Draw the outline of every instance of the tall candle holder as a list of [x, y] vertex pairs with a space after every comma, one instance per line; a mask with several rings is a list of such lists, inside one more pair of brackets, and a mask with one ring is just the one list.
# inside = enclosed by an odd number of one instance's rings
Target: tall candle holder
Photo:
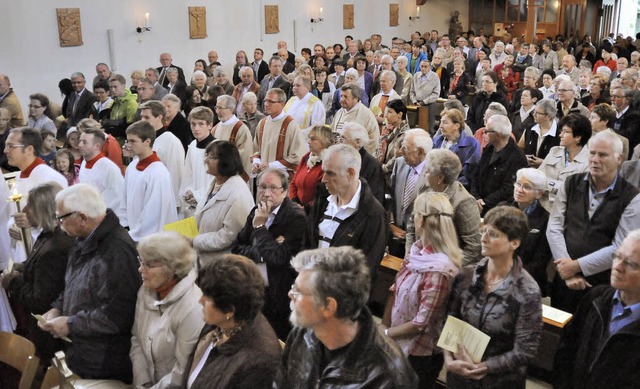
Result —
[[[15, 181], [13, 180], [9, 182], [12, 189], [11, 194], [6, 201], [10, 202], [14, 202], [18, 213], [22, 213], [20, 202], [23, 198], [23, 194], [19, 193], [15, 185]], [[30, 245], [30, 233], [29, 228], [20, 228], [22, 240], [25, 251], [26, 256], [29, 256], [31, 250]]]

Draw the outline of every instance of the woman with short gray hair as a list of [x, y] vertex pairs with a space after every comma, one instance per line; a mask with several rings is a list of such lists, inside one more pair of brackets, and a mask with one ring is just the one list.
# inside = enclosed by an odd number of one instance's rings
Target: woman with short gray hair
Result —
[[140, 265], [139, 270], [143, 283], [138, 292], [134, 323], [132, 329], [132, 345], [130, 355], [133, 366], [133, 384], [137, 387], [167, 388], [180, 386], [183, 380], [183, 372], [190, 353], [197, 341], [199, 332], [204, 324], [199, 301], [202, 292], [195, 284], [196, 276], [194, 265], [197, 255], [188, 239], [174, 232], [161, 232], [148, 236], [140, 241], [138, 247]]
[[511, 205], [520, 209], [526, 214], [529, 225], [529, 232], [516, 252], [520, 257], [525, 268], [537, 282], [543, 296], [548, 295], [550, 285], [547, 279], [546, 269], [549, 262], [552, 258], [551, 251], [546, 236], [549, 213], [539, 202], [547, 187], [547, 178], [543, 171], [532, 168], [524, 168], [517, 171], [514, 186], [514, 201]]
[[[463, 257], [462, 262], [463, 266], [477, 262], [481, 259], [480, 250], [481, 250], [479, 229], [480, 225], [480, 214], [474, 198], [457, 179], [463, 169], [460, 160], [456, 154], [446, 149], [433, 149], [426, 155], [426, 179], [428, 184], [419, 188], [419, 193], [426, 192], [442, 192], [448, 197], [453, 207], [453, 220], [460, 246], [463, 251]], [[416, 238], [414, 220], [410, 217], [407, 227], [405, 250], [409, 252]]]

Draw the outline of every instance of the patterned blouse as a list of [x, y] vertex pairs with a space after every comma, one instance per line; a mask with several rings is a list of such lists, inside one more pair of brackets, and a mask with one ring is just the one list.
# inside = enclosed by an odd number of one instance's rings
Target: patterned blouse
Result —
[[476, 265], [463, 268], [454, 285], [451, 298], [449, 313], [454, 316], [472, 325], [491, 337], [482, 359], [487, 365], [488, 373], [481, 381], [473, 381], [452, 373], [447, 374], [447, 388], [454, 388], [515, 388], [525, 388], [526, 368], [536, 355], [543, 324], [540, 290], [535, 280], [523, 268], [520, 258], [515, 258], [512, 269], [505, 279], [491, 292], [485, 293], [485, 282], [483, 276], [487, 269], [489, 258], [485, 258]]

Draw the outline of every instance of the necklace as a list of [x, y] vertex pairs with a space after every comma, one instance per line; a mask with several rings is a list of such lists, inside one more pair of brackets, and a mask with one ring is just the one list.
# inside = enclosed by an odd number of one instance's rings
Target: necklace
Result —
[[213, 346], [217, 346], [219, 342], [223, 340], [226, 336], [226, 340], [227, 340], [237, 333], [242, 330], [243, 326], [241, 323], [232, 328], [227, 330], [220, 327], [217, 327], [211, 331], [212, 338], [211, 339]]

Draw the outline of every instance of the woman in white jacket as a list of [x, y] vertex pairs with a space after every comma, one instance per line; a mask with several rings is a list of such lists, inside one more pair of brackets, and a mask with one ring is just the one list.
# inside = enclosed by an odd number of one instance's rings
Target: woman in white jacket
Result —
[[161, 232], [149, 236], [141, 240], [138, 246], [140, 266], [139, 270], [143, 283], [138, 292], [134, 323], [132, 330], [132, 345], [130, 356], [133, 365], [134, 385], [139, 388], [176, 388], [180, 387], [186, 362], [197, 341], [199, 332], [204, 324], [200, 303], [201, 291], [195, 284], [196, 274], [193, 266], [197, 255], [187, 238], [173, 232]]
[[194, 216], [197, 224], [199, 235], [193, 239], [193, 246], [198, 252], [199, 267], [224, 254], [231, 252], [231, 245], [234, 240], [244, 225], [249, 214], [255, 204], [247, 183], [241, 176], [244, 171], [238, 149], [228, 141], [216, 140], [208, 145], [205, 151], [205, 163], [208, 174], [214, 177], [204, 199], [198, 203]]

